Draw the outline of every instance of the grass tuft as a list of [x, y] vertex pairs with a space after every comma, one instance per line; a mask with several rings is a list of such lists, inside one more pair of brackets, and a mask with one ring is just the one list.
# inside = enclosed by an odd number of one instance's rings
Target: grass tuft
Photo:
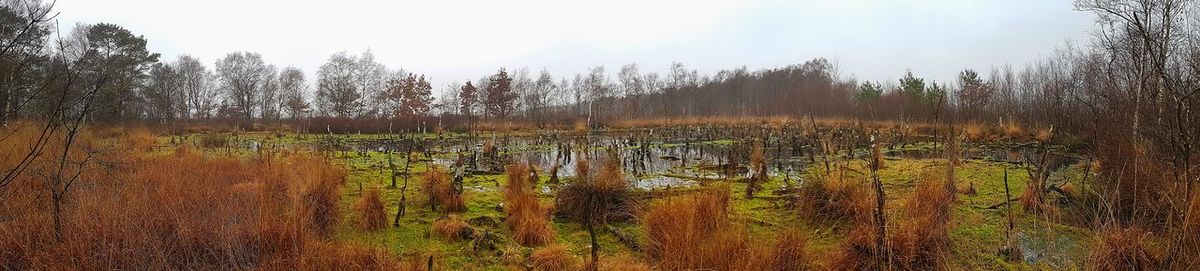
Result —
[[533, 251], [529, 257], [528, 261], [531, 266], [531, 270], [542, 271], [555, 271], [580, 270], [580, 259], [569, 252], [567, 246], [560, 244], [554, 244], [546, 246]]
[[358, 229], [368, 231], [374, 231], [382, 229], [386, 227], [387, 218], [378, 188], [373, 188], [364, 193], [355, 204], [354, 208], [358, 216], [357, 224], [356, 225]]

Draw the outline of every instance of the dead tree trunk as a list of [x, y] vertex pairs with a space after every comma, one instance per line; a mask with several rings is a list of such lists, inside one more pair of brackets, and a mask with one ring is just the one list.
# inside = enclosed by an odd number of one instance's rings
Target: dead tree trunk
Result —
[[870, 165], [872, 184], [875, 191], [876, 199], [876, 204], [874, 212], [874, 218], [876, 226], [875, 232], [876, 238], [875, 237], [876, 255], [879, 266], [886, 266], [890, 259], [890, 253], [885, 245], [886, 231], [886, 217], [884, 212], [885, 204], [885, 196], [882, 184], [877, 173], [881, 165], [881, 155], [878, 143], [872, 142], [872, 157], [870, 161]]
[[390, 169], [391, 173], [390, 175], [391, 181], [389, 188], [393, 188], [393, 189], [397, 187], [397, 178], [396, 180], [397, 171], [396, 166], [393, 160], [393, 155], [390, 151], [387, 153], [388, 157], [388, 165]]

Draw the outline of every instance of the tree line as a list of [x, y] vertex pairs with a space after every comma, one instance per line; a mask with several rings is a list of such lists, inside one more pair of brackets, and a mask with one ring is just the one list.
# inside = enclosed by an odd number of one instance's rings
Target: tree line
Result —
[[411, 119], [438, 115], [474, 119], [527, 121], [539, 124], [583, 120], [598, 124], [621, 119], [671, 117], [804, 115], [853, 117], [868, 119], [930, 121], [949, 116], [966, 120], [1011, 120], [1081, 128], [1087, 117], [1112, 116], [1103, 110], [1119, 109], [1129, 112], [1132, 126], [1141, 127], [1148, 120], [1158, 125], [1173, 110], [1186, 110], [1189, 117], [1196, 83], [1196, 15], [1192, 1], [1165, 0], [1143, 1], [1077, 1], [1076, 6], [1098, 15], [1097, 37], [1088, 48], [1062, 47], [1051, 56], [1018, 69], [1009, 66], [991, 67], [986, 76], [973, 69], [964, 69], [954, 82], [934, 82], [907, 70], [897, 81], [858, 80], [844, 76], [830, 60], [819, 58], [795, 65], [751, 71], [743, 67], [703, 75], [676, 61], [665, 73], [643, 72], [635, 62], [619, 67], [614, 74], [602, 65], [571, 76], [555, 76], [546, 70], [504, 69], [474, 80], [446, 83], [440, 96], [435, 100], [429, 76], [379, 64], [369, 50], [358, 55], [336, 52], [319, 68], [312, 82], [300, 68], [272, 66], [257, 52], [232, 52], [209, 65], [187, 54], [168, 61], [146, 49], [147, 39], [115, 24], [104, 23], [76, 25], [67, 33], [54, 33], [52, 6], [36, 0], [5, 1], [0, 13], [0, 121], [46, 115], [58, 98], [79, 96], [95, 88], [87, 121], [112, 122], [143, 120], [224, 119], [270, 121], [317, 117], [364, 119]]

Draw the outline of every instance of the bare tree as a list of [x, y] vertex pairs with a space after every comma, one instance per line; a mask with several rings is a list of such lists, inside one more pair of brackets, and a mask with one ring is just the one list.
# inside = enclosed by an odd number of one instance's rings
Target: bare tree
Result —
[[584, 83], [588, 94], [588, 122], [591, 126], [595, 120], [604, 120], [611, 107], [611, 103], [614, 87], [610, 82], [605, 70], [604, 66], [595, 66], [589, 70]]
[[264, 74], [265, 76], [262, 83], [261, 92], [260, 90], [261, 101], [259, 105], [260, 118], [266, 120], [276, 120], [280, 118], [281, 111], [282, 97], [280, 94], [280, 85], [276, 67], [272, 65], [268, 65], [267, 70]]
[[640, 106], [639, 102], [645, 91], [644, 79], [639, 73], [637, 63], [631, 63], [623, 66], [618, 73], [618, 78], [621, 84], [622, 94], [626, 99], [622, 111], [627, 114], [623, 117], [631, 118], [639, 115]]
[[1011, 121], [1018, 110], [1018, 97], [1016, 91], [1017, 78], [1011, 66], [1006, 65], [1001, 68], [993, 68], [989, 76], [988, 83], [993, 89], [995, 98], [990, 111], [997, 113], [1004, 119]]
[[463, 86], [457, 82], [448, 82], [443, 86], [443, 90], [440, 97], [437, 98], [435, 109], [436, 109], [438, 115], [455, 114], [459, 112], [459, 102], [458, 98]]
[[[374, 55], [369, 49], [361, 54], [361, 56], [357, 57], [352, 76], [358, 92], [358, 96], [361, 100], [356, 103], [358, 107], [355, 111], [355, 116], [360, 118], [373, 116], [380, 113], [382, 100], [378, 98], [387, 86], [388, 74], [387, 67], [375, 61]], [[400, 73], [406, 73], [401, 70]]]
[[358, 109], [362, 108], [362, 95], [355, 82], [356, 61], [344, 52], [339, 52], [330, 57], [328, 61], [320, 67], [318, 74], [317, 91], [317, 105], [323, 115], [347, 118], [355, 116]]
[[215, 75], [204, 66], [197, 58], [187, 55], [182, 55], [173, 63], [182, 80], [182, 88], [186, 105], [183, 112], [186, 117], [197, 118], [208, 118], [215, 107], [217, 99], [220, 95], [220, 88], [217, 88], [215, 82]]
[[533, 92], [534, 83], [532, 78], [530, 77], [528, 68], [524, 67], [516, 70], [512, 75], [512, 92], [518, 97], [512, 102], [513, 111], [520, 113], [527, 119], [531, 117], [529, 114], [529, 99], [533, 99], [529, 93]]
[[165, 121], [183, 117], [185, 108], [180, 107], [179, 101], [185, 100], [184, 97], [183, 87], [184, 79], [182, 75], [176, 68], [171, 65], [159, 63], [154, 66], [150, 71], [149, 83], [143, 88], [142, 95], [148, 103], [147, 114], [150, 118], [155, 118]]
[[534, 121], [540, 125], [545, 123], [545, 109], [550, 106], [551, 95], [558, 86], [555, 82], [553, 77], [546, 69], [540, 71], [537, 79], [533, 84], [531, 91], [527, 94], [527, 98], [525, 102], [530, 115]]
[[296, 119], [302, 116], [302, 114], [310, 109], [310, 105], [306, 98], [306, 94], [308, 87], [304, 73], [299, 68], [291, 67], [287, 67], [282, 70], [279, 75], [279, 93], [282, 103], [282, 107], [289, 118]]
[[263, 101], [262, 93], [273, 72], [273, 68], [267, 65], [260, 54], [251, 52], [233, 52], [216, 62], [216, 70], [225, 93], [227, 101], [233, 108], [233, 112], [243, 119], [248, 120], [255, 117], [256, 110]]

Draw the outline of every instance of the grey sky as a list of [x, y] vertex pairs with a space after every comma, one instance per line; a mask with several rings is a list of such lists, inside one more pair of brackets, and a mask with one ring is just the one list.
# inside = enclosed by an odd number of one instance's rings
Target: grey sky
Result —
[[371, 48], [378, 60], [391, 68], [399, 67], [433, 76], [437, 91], [444, 82], [474, 79], [503, 67], [526, 67], [535, 72], [545, 67], [557, 76], [568, 76], [596, 65], [605, 65], [612, 74], [625, 63], [638, 62], [644, 72], [665, 70], [671, 61], [679, 61], [704, 73], [743, 66], [754, 69], [799, 63], [818, 56], [836, 60], [845, 76], [874, 80], [894, 80], [910, 67], [917, 75], [946, 82], [966, 67], [986, 72], [992, 66], [1010, 64], [1018, 67], [1047, 55], [1070, 40], [1083, 45], [1093, 26], [1092, 15], [1073, 10], [1071, 0], [821, 1], [701, 1], [679, 0], [657, 1], [629, 0], [591, 1], [520, 0], [506, 1], [377, 1], [355, 0], [332, 1], [242, 0], [178, 1], [148, 0], [59, 0], [56, 7], [63, 30], [77, 23], [111, 22], [148, 38], [150, 49], [171, 60], [181, 53], [198, 57], [209, 65], [231, 51], [256, 51], [277, 66], [298, 66], [311, 75], [333, 53], [346, 50], [354, 55]]

